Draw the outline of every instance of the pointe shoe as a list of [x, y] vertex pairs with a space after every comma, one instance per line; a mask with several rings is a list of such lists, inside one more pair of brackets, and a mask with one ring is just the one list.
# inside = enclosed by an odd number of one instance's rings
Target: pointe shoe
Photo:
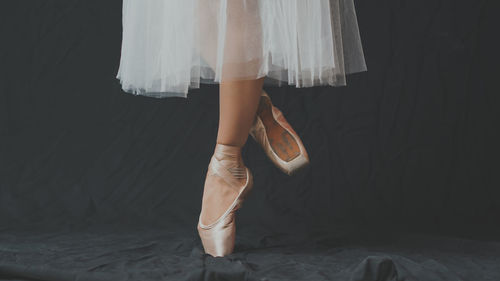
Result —
[[270, 160], [282, 171], [288, 175], [292, 175], [309, 164], [310, 162], [308, 154], [300, 138], [285, 118], [282, 112], [276, 107], [272, 103], [270, 98], [265, 91], [262, 91], [258, 110], [253, 124], [250, 130], [250, 134], [253, 138], [263, 149]]
[[[205, 181], [205, 184], [214, 184], [221, 185], [225, 188], [230, 188], [236, 191], [237, 195], [225, 212], [213, 222], [206, 224], [202, 224], [202, 213], [200, 212], [197, 228], [205, 252], [215, 257], [228, 255], [234, 251], [236, 226], [235, 221], [235, 211], [242, 207], [243, 202], [249, 193], [253, 186], [253, 177], [251, 172], [247, 167], [243, 165], [237, 168], [236, 172], [223, 164], [223, 160], [217, 159], [218, 155], [230, 155], [234, 153], [236, 146], [232, 146], [221, 144], [216, 144], [215, 152], [210, 161]], [[246, 177], [245, 184], [242, 186], [241, 182], [236, 179]]]

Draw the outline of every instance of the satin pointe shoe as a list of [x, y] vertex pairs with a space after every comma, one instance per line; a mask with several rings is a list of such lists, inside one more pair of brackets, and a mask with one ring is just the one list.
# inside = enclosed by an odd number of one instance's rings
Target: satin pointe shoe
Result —
[[310, 162], [308, 154], [300, 138], [285, 118], [282, 112], [276, 107], [272, 103], [270, 98], [266, 92], [262, 91], [256, 117], [250, 130], [250, 134], [253, 138], [263, 149], [270, 160], [282, 171], [288, 175], [292, 175], [309, 164]]
[[217, 143], [209, 164], [205, 180], [202, 208], [199, 217], [197, 228], [205, 252], [215, 257], [228, 255], [233, 252], [235, 241], [236, 225], [235, 221], [236, 217], [236, 212], [242, 205], [253, 186], [253, 177], [251, 172], [243, 163], [241, 156], [241, 147], [226, 145]]

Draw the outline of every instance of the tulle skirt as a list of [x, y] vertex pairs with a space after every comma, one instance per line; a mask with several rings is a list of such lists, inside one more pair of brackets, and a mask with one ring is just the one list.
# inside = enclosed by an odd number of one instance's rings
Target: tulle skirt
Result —
[[347, 84], [344, 75], [367, 70], [362, 47], [353, 0], [123, 0], [123, 32], [120, 63], [117, 76], [124, 92], [155, 97], [186, 97], [190, 89], [199, 88], [200, 83], [219, 83], [227, 81], [255, 79], [265, 77], [264, 85], [294, 85], [298, 87], [308, 87], [320, 85], [342, 86]]

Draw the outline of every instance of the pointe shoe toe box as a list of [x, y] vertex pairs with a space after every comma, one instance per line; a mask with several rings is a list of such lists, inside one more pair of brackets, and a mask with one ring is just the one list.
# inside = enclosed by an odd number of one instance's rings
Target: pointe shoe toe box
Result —
[[235, 235], [236, 230], [234, 218], [234, 213], [233, 213], [223, 218], [219, 223], [218, 223], [211, 228], [205, 228], [199, 221], [197, 228], [205, 253], [209, 254], [214, 257], [219, 256], [224, 256], [232, 253], [234, 249]]

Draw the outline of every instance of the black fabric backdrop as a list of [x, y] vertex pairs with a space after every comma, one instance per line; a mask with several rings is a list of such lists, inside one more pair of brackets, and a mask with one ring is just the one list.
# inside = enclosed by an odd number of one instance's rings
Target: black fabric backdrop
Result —
[[115, 77], [120, 55], [121, 33], [121, 0], [51, 1], [1, 0], [0, 5], [0, 77], [0, 280], [401, 280], [500, 280], [500, 229], [499, 132], [498, 43], [491, 39], [498, 35], [497, 4], [487, 0], [359, 1], [355, 2], [369, 72], [348, 76], [348, 87], [296, 89], [289, 87], [267, 89], [273, 100], [301, 136], [311, 158], [311, 167], [290, 178], [276, 169], [250, 137], [243, 151], [245, 162], [255, 175], [255, 188], [238, 214], [236, 250], [232, 255], [216, 258], [204, 254], [196, 230], [206, 169], [215, 144], [218, 118], [218, 88], [212, 84], [191, 92], [188, 98], [155, 99], [123, 93]]

